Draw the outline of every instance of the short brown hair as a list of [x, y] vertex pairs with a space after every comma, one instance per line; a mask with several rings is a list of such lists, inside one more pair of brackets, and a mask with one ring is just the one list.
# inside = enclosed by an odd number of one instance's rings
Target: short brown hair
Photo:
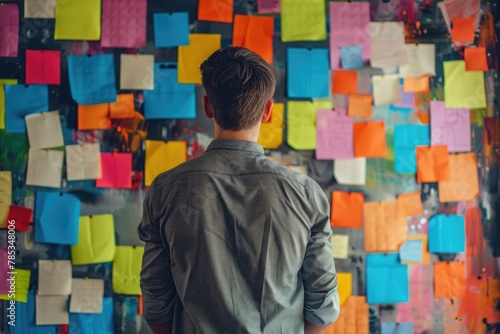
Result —
[[259, 55], [245, 48], [229, 46], [223, 49], [219, 49], [201, 64], [202, 82], [210, 103], [215, 120], [222, 129], [237, 131], [251, 128], [260, 122], [267, 102], [274, 96], [276, 85], [276, 80], [269, 64]]

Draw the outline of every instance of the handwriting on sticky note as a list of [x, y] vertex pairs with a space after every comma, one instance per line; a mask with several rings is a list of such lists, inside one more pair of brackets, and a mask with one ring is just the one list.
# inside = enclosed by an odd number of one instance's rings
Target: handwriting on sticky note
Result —
[[75, 313], [101, 313], [103, 308], [104, 280], [100, 279], [73, 279], [72, 284], [70, 308], [70, 312]]
[[402, 246], [400, 249], [400, 259], [401, 261], [410, 262], [415, 262], [419, 263], [422, 262], [422, 240], [407, 240]]

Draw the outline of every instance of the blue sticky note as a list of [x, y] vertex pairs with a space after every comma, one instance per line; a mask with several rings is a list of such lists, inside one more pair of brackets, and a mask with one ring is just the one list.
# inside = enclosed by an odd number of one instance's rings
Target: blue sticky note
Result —
[[177, 80], [177, 63], [161, 62], [163, 63], [155, 63], [154, 70], [154, 90], [144, 90], [145, 116], [146, 119], [192, 119], [196, 117], [196, 104], [195, 85], [191, 84], [180, 84]]
[[9, 326], [11, 334], [56, 334], [57, 327], [54, 325], [45, 325], [41, 326], [36, 324], [36, 314], [35, 291], [31, 289], [28, 294], [28, 298], [27, 303], [16, 302], [15, 307], [15, 313], [16, 319], [15, 326]]
[[35, 113], [45, 112], [49, 111], [48, 85], [5, 85], [5, 130], [8, 132], [26, 132], [25, 120], [25, 116]]
[[97, 333], [108, 334], [114, 334], [113, 309], [113, 297], [107, 297], [103, 299], [103, 308], [102, 313], [91, 314], [81, 313], [69, 313], [69, 334], [93, 334]]
[[189, 25], [189, 17], [187, 12], [179, 12], [175, 13], [157, 13], [153, 14], [154, 26], [154, 39], [155, 47], [173, 47], [181, 45], [189, 45], [189, 34], [190, 30]]
[[381, 325], [381, 334], [413, 334], [413, 322], [403, 322], [399, 323], [389, 322], [382, 322]]
[[417, 172], [416, 161], [416, 147], [423, 145], [427, 146], [430, 145], [430, 131], [428, 125], [394, 125], [394, 149], [395, 155], [394, 170], [396, 173], [407, 174], [413, 174]]
[[73, 99], [79, 104], [98, 104], [116, 102], [117, 96], [115, 78], [114, 55], [110, 54], [100, 54], [98, 55], [72, 55], [68, 56], [68, 65], [70, 89]]
[[40, 243], [49, 243], [69, 245], [76, 245], [78, 241], [79, 224], [81, 209], [81, 202], [77, 197], [71, 194], [45, 191], [37, 191], [35, 205], [35, 230], [34, 241]]
[[287, 75], [288, 97], [293, 98], [314, 98], [329, 97], [329, 92], [330, 75], [329, 72], [329, 55], [327, 49], [288, 48]]
[[363, 68], [364, 64], [362, 54], [362, 45], [356, 45], [352, 46], [341, 47], [340, 49], [341, 67], [344, 69], [356, 69]]
[[366, 255], [366, 280], [367, 300], [368, 304], [384, 304], [405, 303], [409, 301], [409, 285], [408, 266], [399, 262], [398, 253], [378, 254], [371, 253]]
[[408, 240], [401, 246], [399, 256], [400, 254], [400, 261], [409, 262], [414, 262], [418, 263], [423, 261], [422, 256], [423, 248], [422, 240]]
[[465, 221], [463, 216], [457, 215], [447, 215], [439, 214], [430, 218], [428, 227], [429, 247], [429, 251], [432, 253], [463, 253], [465, 250]]

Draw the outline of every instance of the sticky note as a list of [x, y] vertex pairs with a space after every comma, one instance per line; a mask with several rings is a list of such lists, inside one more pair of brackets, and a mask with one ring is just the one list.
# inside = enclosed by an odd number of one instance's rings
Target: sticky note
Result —
[[69, 320], [69, 316], [67, 308], [67, 296], [46, 296], [36, 295], [36, 325], [49, 325], [64, 324], [68, 324]]
[[407, 234], [406, 242], [411, 241], [418, 241], [421, 245], [421, 254], [422, 252], [421, 258], [419, 262], [414, 262], [409, 259], [406, 260], [400, 259], [402, 264], [422, 264], [426, 265], [431, 263], [431, 255], [429, 251], [428, 250], [428, 235], [426, 234]]
[[466, 71], [465, 62], [460, 60], [448, 61], [443, 62], [444, 70], [444, 90], [445, 106], [448, 108], [464, 108], [471, 109], [486, 108], [486, 99], [484, 77], [484, 73], [479, 71]]
[[442, 145], [441, 146], [421, 147], [416, 147], [417, 171], [417, 181], [420, 183], [424, 183], [444, 181], [450, 179], [450, 161], [447, 147]]
[[48, 95], [48, 86], [44, 85], [9, 85], [5, 85], [5, 128], [7, 132], [25, 132], [25, 116], [34, 113], [45, 112], [49, 110]]
[[55, 18], [55, 14], [56, 0], [24, 0], [24, 18], [34, 18], [53, 19]]
[[402, 322], [398, 323], [390, 322], [381, 322], [381, 334], [410, 334], [414, 332], [413, 327], [413, 322]]
[[15, 85], [18, 83], [17, 79], [0, 79], [0, 129], [5, 129], [5, 85], [9, 84], [10, 85]]
[[104, 47], [139, 48], [146, 46], [147, 4], [147, 0], [131, 0], [127, 1], [119, 0], [103, 0], [102, 11], [102, 36], [100, 44]]
[[154, 88], [154, 55], [133, 55], [121, 54], [120, 57], [121, 64], [120, 69], [120, 89], [125, 90], [150, 90]]
[[463, 216], [457, 215], [450, 215], [438, 214], [431, 217], [429, 220], [428, 234], [429, 238], [429, 251], [432, 253], [463, 253], [465, 250], [465, 221]]
[[300, 101], [289, 101], [287, 104], [287, 141], [288, 145], [297, 150], [314, 150], [316, 147], [316, 113], [317, 109], [331, 109], [331, 102], [329, 101], [314, 102]]
[[4, 3], [0, 8], [0, 57], [18, 57], [19, 28], [19, 9], [17, 4], [9, 3]]
[[436, 262], [433, 264], [434, 274], [434, 298], [457, 298], [465, 296], [466, 290], [467, 289], [465, 273], [465, 266], [464, 262]]
[[35, 235], [34, 240], [38, 243], [49, 243], [70, 245], [74, 245], [78, 243], [79, 218], [81, 211], [81, 203], [77, 196], [67, 193], [63, 193], [43, 191], [37, 191], [35, 205]]
[[469, 109], [461, 108], [446, 108], [443, 101], [430, 101], [431, 127], [431, 145], [447, 145], [449, 152], [467, 152], [471, 150], [471, 128], [470, 113]]
[[0, 171], [0, 227], [4, 227], [6, 223], [7, 215], [8, 217], [9, 208], [12, 202], [12, 171]]
[[474, 19], [470, 18], [456, 18], [452, 20], [451, 42], [455, 42], [466, 43], [470, 43], [474, 42], [474, 34], [475, 32]]
[[189, 44], [189, 16], [187, 12], [179, 12], [175, 13], [153, 13], [154, 29], [154, 41], [155, 47], [172, 47]]
[[[135, 115], [135, 102], [133, 94], [117, 94], [117, 102], [111, 103], [109, 105], [109, 116], [111, 119], [120, 118], [133, 118]], [[107, 117], [106, 115], [102, 117]]]
[[466, 66], [466, 71], [488, 71], [488, 65], [486, 53], [486, 47], [466, 47], [464, 51], [464, 58]]
[[79, 265], [99, 263], [112, 262], [115, 254], [115, 233], [113, 215], [109, 214], [103, 214], [105, 215], [85, 216], [80, 216], [80, 225], [78, 239], [78, 244], [71, 246], [71, 256], [73, 265]]
[[401, 65], [399, 68], [399, 73], [400, 77], [405, 78], [412, 78], [426, 76], [432, 76], [436, 75], [435, 64], [435, 44], [420, 44], [405, 44], [405, 48], [408, 60], [408, 64]]
[[295, 98], [320, 98], [329, 96], [329, 74], [328, 49], [288, 48], [287, 53], [288, 57], [287, 62], [287, 77], [288, 97]]
[[355, 158], [351, 159], [336, 159], [334, 162], [334, 175], [335, 179], [339, 184], [352, 185], [364, 185], [366, 182], [366, 158]]
[[404, 78], [404, 92], [421, 93], [425, 93], [429, 92], [430, 88], [429, 87], [429, 77], [427, 76], [421, 76], [423, 77], [411, 78]]
[[430, 131], [428, 125], [415, 125], [394, 125], [394, 147], [395, 155], [394, 172], [402, 174], [413, 174], [417, 172], [416, 155], [416, 147], [422, 145], [428, 146], [430, 143]]
[[26, 69], [25, 84], [35, 84], [60, 85], [60, 51], [56, 50], [26, 50]]
[[396, 201], [389, 201], [387, 202], [372, 202], [364, 203], [363, 211], [365, 246], [365, 252], [383, 252], [398, 251], [400, 247], [406, 239], [406, 218], [404, 208]]
[[338, 285], [340, 301], [340, 306], [343, 306], [351, 296], [352, 294], [352, 274], [347, 272], [337, 272]]
[[97, 179], [101, 177], [101, 165], [100, 144], [89, 144], [85, 143], [78, 145], [66, 145], [66, 172], [68, 181]]
[[221, 35], [217, 34], [190, 34], [189, 39], [190, 43], [186, 46], [179, 46], [178, 51], [178, 60], [179, 64], [178, 79], [179, 84], [180, 83], [202, 84], [201, 79], [200, 66], [210, 55], [221, 47]]
[[373, 113], [373, 106], [372, 108], [373, 100], [373, 96], [370, 94], [349, 94], [348, 110], [348, 114], [350, 117], [371, 118]]
[[383, 158], [387, 156], [387, 148], [386, 141], [385, 126], [383, 121], [372, 121], [368, 122], [360, 122], [354, 123], [354, 152], [356, 157], [379, 158]]
[[220, 0], [216, 1], [206, 0], [198, 0], [198, 20], [203, 21], [208, 21], [229, 23], [233, 22], [233, 12], [234, 0]]
[[404, 24], [403, 22], [370, 22], [371, 52], [371, 66], [377, 68], [393, 68], [402, 65], [408, 64], [408, 59], [405, 47]]
[[15, 221], [15, 230], [21, 231], [25, 232], [28, 231], [30, 225], [33, 221], [33, 210], [29, 208], [18, 206], [10, 205], [7, 218], [7, 222], [10, 221]]
[[358, 72], [354, 71], [342, 70], [334, 70], [333, 75], [332, 94], [357, 94], [358, 76]]
[[353, 137], [353, 120], [349, 117], [345, 116], [345, 110], [318, 110], [316, 122], [317, 133], [316, 158], [318, 160], [331, 160], [341, 158], [354, 158]]
[[326, 40], [327, 36], [326, 27], [325, 0], [312, 0], [305, 3], [300, 0], [281, 0], [281, 29], [281, 39], [283, 42], [300, 41], [315, 41]]
[[187, 160], [187, 143], [184, 141], [169, 141], [169, 142], [150, 140], [146, 140], [145, 175], [145, 186], [149, 186], [157, 175], [176, 167]]
[[[16, 319], [22, 319], [22, 321], [16, 321], [16, 325], [10, 328], [12, 334], [24, 334], [28, 333], [45, 334], [57, 334], [56, 326], [52, 326], [48, 325], [44, 326], [37, 326], [36, 323], [35, 290], [31, 289], [28, 294], [26, 303], [22, 303], [20, 302], [15, 304]], [[54, 3], [55, 6], [55, 0]]]
[[332, 255], [334, 259], [348, 259], [349, 247], [349, 236], [347, 235], [334, 234], [331, 238], [332, 250]]
[[27, 170], [26, 185], [54, 188], [60, 188], [61, 184], [62, 171], [64, 156], [64, 151], [42, 149], [42, 150], [30, 149], [28, 156], [28, 165]]
[[464, 154], [449, 155], [450, 178], [439, 182], [439, 201], [442, 203], [462, 201], [469, 201], [475, 199], [479, 193], [479, 186], [476, 156], [474, 153], [462, 153]]
[[56, 1], [55, 20], [55, 34], [54, 39], [59, 40], [77, 40], [98, 41], [101, 37], [101, 0], [74, 0], [70, 1]]
[[374, 102], [376, 106], [395, 104], [401, 101], [402, 96], [401, 95], [398, 75], [373, 75], [372, 79]]
[[[31, 270], [23, 269], [19, 268], [15, 268], [15, 271], [11, 275], [15, 277], [15, 297], [12, 299], [18, 302], [23, 303], [27, 303], [31, 276]], [[0, 300], [10, 300], [8, 294], [0, 294]]]
[[196, 116], [196, 99], [195, 86], [192, 84], [182, 84], [177, 82], [178, 72], [177, 63], [155, 63], [154, 67], [155, 77], [155, 86], [154, 90], [148, 90], [144, 91], [145, 119], [194, 119]]
[[62, 295], [66, 296], [71, 294], [72, 286], [72, 268], [71, 261], [67, 260], [38, 260], [38, 286], [37, 295]]
[[116, 92], [115, 75], [114, 56], [111, 54], [99, 54], [97, 55], [71, 55], [67, 57], [68, 61], [69, 81], [71, 94], [74, 100], [79, 104], [99, 104], [112, 102], [116, 102]]
[[29, 143], [31, 149], [39, 149], [59, 147], [64, 146], [64, 142], [59, 111], [52, 111], [50, 112], [38, 113], [25, 116], [26, 127], [28, 135]]
[[75, 333], [90, 334], [95, 333], [110, 334], [114, 333], [113, 297], [107, 297], [102, 299], [102, 313], [70, 313], [69, 318], [69, 333]]
[[355, 45], [353, 46], [349, 46], [341, 47], [340, 49], [341, 67], [344, 69], [358, 69], [363, 67], [364, 65], [362, 53], [362, 45]]
[[411, 93], [407, 92], [404, 91], [404, 85], [400, 85], [400, 94], [401, 98], [399, 102], [393, 103], [390, 107], [411, 109], [410, 110], [415, 108], [415, 103], [416, 105], [415, 98], [415, 93]]
[[403, 206], [405, 214], [408, 216], [414, 216], [423, 215], [424, 213], [420, 192], [413, 192], [409, 193], [398, 194], [397, 200], [399, 204]]
[[101, 153], [101, 178], [96, 179], [96, 188], [121, 188], [128, 189], [132, 187], [132, 154], [128, 153]]
[[97, 130], [101, 129], [103, 130], [111, 128], [111, 122], [109, 112], [109, 106], [108, 102], [103, 104], [81, 105], [80, 103], [78, 106], [78, 130]]
[[408, 240], [404, 242], [399, 251], [399, 255], [401, 263], [402, 262], [414, 262], [418, 263], [422, 262], [422, 250], [423, 252], [422, 240]]
[[368, 304], [386, 304], [405, 303], [409, 301], [409, 286], [408, 265], [400, 264], [397, 253], [391, 253], [387, 254], [366, 254], [366, 278], [367, 300]]
[[101, 313], [103, 309], [104, 281], [103, 279], [81, 279], [78, 278], [72, 279], [71, 290], [70, 313]]
[[365, 296], [351, 296], [344, 305], [336, 322], [328, 327], [325, 334], [343, 334], [351, 332], [357, 334], [369, 334], [369, 308]]
[[257, 5], [258, 13], [280, 13], [280, 0], [257, 0]]
[[274, 103], [272, 112], [271, 121], [266, 123], [262, 123], [261, 126], [258, 139], [258, 143], [262, 145], [264, 149], [276, 149], [280, 147], [283, 142], [284, 114], [284, 103]]
[[144, 252], [144, 247], [128, 246], [117, 246], [113, 264], [112, 281], [113, 291], [118, 294], [141, 295], [140, 282], [140, 274], [142, 266], [142, 260]]
[[274, 25], [274, 18], [272, 17], [255, 16], [239, 15], [235, 15], [233, 30], [233, 46], [239, 46], [247, 48], [261, 56], [268, 63], [273, 63], [273, 47]]
[[363, 221], [363, 214], [364, 194], [362, 193], [352, 192], [332, 191], [331, 227], [350, 228], [361, 228]]

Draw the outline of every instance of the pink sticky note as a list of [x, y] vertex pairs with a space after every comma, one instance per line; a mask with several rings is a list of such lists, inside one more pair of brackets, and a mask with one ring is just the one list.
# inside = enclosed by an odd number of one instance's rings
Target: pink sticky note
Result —
[[26, 77], [25, 84], [39, 84], [60, 85], [60, 51], [46, 50], [26, 50]]
[[131, 48], [144, 47], [146, 44], [146, 32], [147, 4], [146, 0], [103, 0], [102, 11], [102, 29], [101, 46], [106, 47], [116, 47]]
[[280, 7], [280, 0], [258, 0], [257, 4], [258, 12], [259, 13], [280, 13], [281, 8]]
[[0, 294], [8, 294], [10, 285], [8, 280], [7, 282], [7, 279], [11, 276], [7, 273], [11, 271], [8, 266], [8, 250], [5, 248], [0, 248]]
[[442, 145], [448, 145], [448, 152], [467, 152], [471, 150], [471, 136], [470, 113], [470, 109], [456, 108], [445, 108], [445, 101], [431, 101], [430, 105], [431, 127], [431, 146]]
[[4, 3], [0, 8], [0, 57], [18, 57], [18, 47], [19, 25], [19, 9], [16, 4], [12, 4]]
[[358, 2], [330, 2], [330, 46], [331, 68], [336, 69], [340, 68], [340, 48], [347, 46], [361, 45], [362, 49], [363, 61], [366, 63], [370, 58], [371, 53], [370, 34], [370, 4]]
[[346, 110], [338, 109], [334, 111], [330, 110], [317, 110], [317, 134], [316, 157], [317, 160], [328, 160], [350, 158], [354, 158], [353, 137], [353, 121], [351, 117], [346, 116]]
[[96, 180], [96, 188], [125, 188], [127, 189], [132, 188], [132, 155], [129, 153], [101, 153], [102, 178]]

